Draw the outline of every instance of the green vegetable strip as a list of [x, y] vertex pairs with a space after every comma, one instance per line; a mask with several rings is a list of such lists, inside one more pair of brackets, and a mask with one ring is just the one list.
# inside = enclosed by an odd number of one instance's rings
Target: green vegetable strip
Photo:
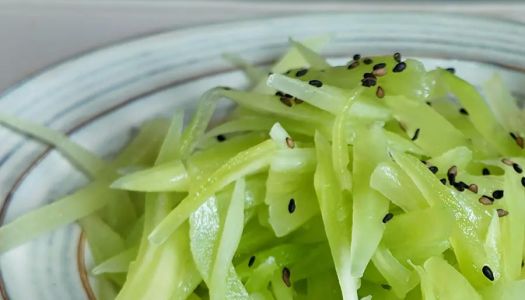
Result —
[[125, 245], [125, 241], [119, 234], [114, 231], [98, 217], [94, 215], [90, 215], [78, 220], [89, 242], [91, 253], [96, 263], [100, 263], [118, 253], [123, 252]]
[[[295, 47], [291, 47], [286, 54], [281, 57], [273, 66], [271, 70], [274, 73], [283, 73], [290, 69], [302, 67], [308, 63], [306, 61], [299, 51]], [[331, 35], [323, 35], [304, 39], [306, 40], [301, 41], [302, 44], [307, 47], [314, 50], [320, 50], [323, 46], [327, 44], [332, 37]]]
[[413, 142], [393, 132], [385, 131], [384, 135], [385, 134], [387, 141], [388, 148], [400, 152], [407, 152], [412, 153], [418, 155], [426, 155], [427, 153]]
[[323, 69], [324, 68], [331, 68], [331, 67], [324, 58], [314, 51], [301, 43], [297, 42], [292, 39], [290, 39], [290, 43], [293, 47], [297, 49], [298, 51], [308, 64], [311, 68]]
[[[319, 210], [313, 186], [313, 175], [315, 168], [315, 153], [314, 149], [308, 148], [296, 148], [292, 149], [283, 149], [277, 151], [271, 163], [266, 183], [266, 189], [265, 202], [269, 207], [269, 222], [277, 237], [282, 237], [299, 228], [307, 222], [314, 215], [318, 214]], [[293, 204], [290, 204], [293, 198]]]
[[208, 91], [202, 96], [194, 116], [193, 116], [192, 120], [184, 130], [180, 139], [180, 144], [174, 144], [171, 146], [161, 148], [161, 156], [163, 149], [167, 149], [164, 151], [170, 151], [170, 149], [177, 149], [178, 153], [176, 154], [178, 158], [183, 159], [187, 158], [192, 153], [201, 137], [204, 133], [213, 115], [216, 105], [217, 100], [221, 97], [220, 93], [223, 89], [217, 88]]
[[[413, 139], [415, 144], [421, 147], [426, 152], [432, 156], [440, 154], [451, 148], [467, 145], [468, 141], [462, 133], [451, 125], [445, 118], [440, 115], [429, 106], [422, 102], [410, 100], [402, 96], [386, 96], [384, 99], [386, 104], [392, 111], [397, 120], [403, 123], [406, 127], [409, 138]], [[446, 139], [442, 139], [438, 143], [435, 138], [440, 136], [446, 136]]]
[[336, 274], [331, 270], [328, 272], [314, 274], [307, 279], [308, 293], [306, 299], [310, 300], [327, 299], [342, 299], [342, 297], [339, 285]]
[[159, 247], [151, 246], [141, 258], [140, 263], [136, 262], [132, 264], [125, 284], [117, 296], [116, 300], [163, 299], [184, 299], [189, 296], [201, 280], [192, 259], [187, 259], [192, 255], [189, 248], [188, 227], [186, 222], [168, 241]]
[[274, 257], [268, 257], [267, 259], [256, 267], [252, 275], [246, 283], [246, 288], [250, 293], [259, 292], [265, 290], [273, 275], [278, 269]]
[[[501, 207], [510, 213], [500, 220], [501, 226], [501, 237], [502, 251], [501, 255], [503, 260], [503, 273], [507, 280], [516, 280], [520, 278], [522, 272], [521, 264], [523, 259], [525, 230], [525, 219], [522, 217], [525, 216], [525, 190], [520, 182], [521, 176], [516, 176], [513, 171], [509, 170], [505, 172], [504, 179], [505, 180], [504, 187], [505, 194], [501, 202]], [[520, 163], [525, 163], [525, 159], [521, 159]]]
[[[185, 146], [191, 150], [195, 141], [191, 138], [195, 136], [192, 133], [199, 134], [201, 127], [206, 127], [199, 121], [194, 120], [199, 117], [204, 118], [208, 117], [207, 113], [197, 111], [189, 127], [182, 131], [184, 124], [184, 111], [178, 111], [174, 113], [169, 127], [160, 149], [157, 157], [155, 161], [155, 166], [174, 159], [180, 159], [185, 151], [182, 147]], [[203, 103], [210, 99], [213, 95], [213, 91], [208, 91], [202, 98]], [[198, 114], [202, 113], [202, 115]]]
[[382, 245], [380, 245], [371, 259], [375, 266], [387, 281], [390, 286], [392, 286], [394, 293], [401, 299], [405, 298], [406, 294], [418, 284], [417, 276], [411, 271], [401, 264], [392, 254], [389, 250]]
[[3, 253], [32, 239], [44, 233], [75, 221], [91, 214], [103, 207], [109, 202], [120, 198], [120, 192], [109, 191], [104, 183], [94, 182], [87, 186], [78, 190], [73, 194], [66, 196], [40, 208], [36, 209], [21, 216], [0, 228], [0, 253]]
[[[288, 143], [293, 140], [288, 132], [282, 127], [280, 123], [276, 122], [271, 128], [269, 134], [271, 138], [276, 144], [279, 148], [284, 149], [286, 149], [290, 147]], [[295, 143], [293, 143], [292, 147], [295, 147]]]
[[137, 246], [123, 251], [103, 261], [93, 268], [91, 272], [94, 275], [100, 275], [106, 273], [124, 273], [128, 271], [129, 265], [132, 260], [137, 256], [138, 250]]
[[348, 99], [342, 107], [340, 111], [336, 116], [333, 126], [332, 133], [332, 147], [333, 167], [339, 181], [339, 184], [343, 190], [347, 190], [350, 191], [352, 187], [352, 176], [348, 168], [349, 160], [349, 151], [347, 141], [348, 132], [347, 127], [349, 124], [349, 112], [357, 97], [362, 93], [362, 89], [358, 87]]
[[484, 299], [499, 300], [521, 300], [525, 292], [525, 280], [521, 279], [522, 280], [510, 281], [500, 281], [492, 285], [485, 288], [480, 291]]
[[[289, 70], [306, 66], [307, 64], [304, 58], [295, 47], [290, 47], [287, 52], [283, 55], [281, 57], [278, 61], [274, 63], [271, 69], [271, 73], [284, 73]], [[323, 47], [331, 38], [329, 35], [324, 35], [317, 37], [309, 38], [302, 41], [304, 45], [312, 49], [317, 50]], [[266, 80], [264, 79], [259, 82], [253, 90], [253, 91], [268, 94], [272, 94], [276, 91], [274, 91], [266, 85]]]
[[65, 135], [41, 125], [20, 119], [19, 118], [2, 113], [0, 113], [0, 123], [6, 126], [30, 136], [52, 146], [65, 155], [75, 164], [88, 175], [93, 178], [102, 170], [107, 166], [107, 163], [81, 146], [72, 141]]
[[[252, 116], [246, 116], [223, 123], [215, 127], [206, 133], [204, 139], [211, 139], [215, 142], [217, 134], [226, 134], [242, 132], [259, 131], [267, 132], [277, 122], [277, 118], [272, 118], [268, 116], [260, 116], [256, 117]], [[279, 122], [280, 123], [291, 132], [299, 133], [304, 135], [313, 136], [316, 129], [316, 127], [311, 124], [306, 124], [291, 120], [280, 119]]]
[[430, 282], [430, 285], [437, 300], [438, 299], [462, 300], [469, 299], [475, 300], [477, 299], [481, 300], [481, 297], [466, 279], [455, 269], [447, 262], [441, 258], [433, 257], [426, 261], [424, 265], [424, 268]]
[[271, 287], [276, 300], [293, 300], [294, 298], [293, 288], [291, 287], [286, 286], [282, 278], [282, 270], [276, 270], [273, 275], [271, 281]]
[[337, 178], [333, 172], [330, 146], [326, 140], [320, 134], [316, 134], [315, 139], [318, 165], [314, 177], [314, 184], [327, 237], [342, 293], [345, 300], [358, 300], [357, 291], [359, 283], [358, 278], [353, 277], [351, 273], [350, 250], [351, 245], [350, 241], [351, 237], [351, 209], [347, 199], [344, 199], [341, 189], [338, 184]]
[[[492, 215], [491, 221], [488, 227], [487, 233], [485, 238], [484, 249], [488, 256], [491, 263], [490, 267], [496, 280], [500, 281], [499, 280], [500, 277], [507, 277], [501, 265], [502, 247], [502, 243], [501, 228], [498, 214], [495, 210]], [[521, 262], [517, 265], [521, 264]]]
[[468, 199], [466, 194], [459, 193], [445, 186], [417, 159], [404, 154], [396, 153], [391, 153], [398, 164], [407, 174], [417, 186], [425, 198], [430, 202], [432, 206], [444, 206], [455, 219], [454, 228], [450, 238], [451, 243], [463, 274], [473, 285], [478, 286], [487, 285], [489, 282], [482, 272], [482, 267], [490, 261], [484, 250], [482, 234], [482, 228], [486, 228], [490, 219], [490, 215], [485, 213], [485, 208], [472, 198]]
[[438, 300], [434, 291], [432, 284], [433, 284], [429, 275], [423, 267], [416, 265], [411, 264], [415, 270], [418, 274], [420, 279], [420, 287], [423, 298], [421, 299], [428, 300]]
[[[227, 292], [226, 292], [228, 272], [232, 264], [232, 260], [241, 237], [244, 223], [244, 206], [245, 180], [242, 178], [236, 182], [232, 197], [227, 212], [222, 230], [217, 238], [218, 242], [215, 259], [210, 277], [210, 299], [226, 299]], [[246, 293], [245, 298], [249, 298]]]
[[238, 154], [217, 170], [206, 180], [203, 182], [199, 188], [192, 192], [174, 209], [170, 212], [168, 216], [162, 220], [149, 236], [149, 240], [156, 244], [162, 244], [182, 223], [186, 221], [190, 214], [198, 208], [205, 200], [224, 187], [237, 179], [258, 171], [268, 166], [274, 153], [276, 146], [273, 141], [268, 140]]
[[469, 114], [469, 118], [476, 128], [486, 139], [490, 143], [503, 155], [517, 155], [520, 153], [520, 149], [500, 124], [498, 124], [489, 108], [487, 106], [481, 95], [477, 92], [476, 88], [470, 84], [456, 76], [447, 72], [442, 72], [442, 79], [451, 93], [455, 95]]
[[277, 96], [251, 93], [240, 91], [229, 90], [221, 92], [224, 96], [234, 101], [239, 105], [258, 112], [267, 114], [270, 113], [280, 117], [283, 117], [298, 121], [301, 121], [318, 125], [322, 125], [331, 122], [331, 117], [329, 114], [309, 105], [297, 105], [293, 107], [289, 107], [280, 102]]
[[[188, 226], [182, 226], [174, 236], [161, 246], [154, 246], [148, 242], [147, 237], [153, 227], [168, 214], [180, 197], [162, 193], [158, 194], [151, 193], [146, 195], [144, 233], [139, 248], [139, 253], [136, 260], [131, 264], [126, 281], [116, 299], [130, 300], [137, 299], [184, 299], [191, 293], [201, 280], [192, 260], [186, 259], [192, 255], [189, 246]], [[172, 159], [176, 159], [180, 152], [178, 147], [181, 137], [183, 113], [174, 114], [170, 127], [157, 157], [157, 164]], [[170, 277], [170, 282], [164, 279]]]
[[523, 136], [525, 133], [525, 120], [523, 117], [523, 111], [518, 106], [516, 101], [507, 87], [501, 76], [496, 74], [488, 81], [483, 86], [483, 91], [490, 109], [500, 124], [502, 124], [508, 132], [513, 132]]
[[231, 53], [225, 53], [222, 57], [233, 65], [243, 70], [249, 80], [252, 84], [256, 84], [264, 78], [265, 78], [267, 73], [263, 70], [256, 67], [248, 62], [238, 55]]
[[166, 192], [171, 191], [182, 192], [188, 190], [188, 175], [184, 166], [181, 161], [176, 160], [157, 165], [151, 168], [133, 173], [120, 178], [111, 184], [111, 188], [133, 191], [150, 192]]
[[158, 152], [163, 142], [169, 127], [169, 121], [162, 119], [154, 119], [156, 120], [148, 121], [141, 126], [137, 135], [132, 140], [117, 156], [111, 163], [116, 168], [121, 168], [125, 166], [130, 166], [137, 165], [141, 166], [145, 165], [147, 166], [152, 165], [158, 156]]
[[384, 161], [389, 160], [386, 147], [386, 142], [385, 137], [381, 128], [375, 125], [368, 128], [363, 128], [357, 132], [356, 138], [353, 149], [354, 154], [353, 167], [353, 212], [352, 235], [350, 266], [352, 276], [357, 277], [362, 277], [366, 267], [373, 255], [381, 239], [384, 229], [384, 225], [382, 221], [388, 210], [389, 202], [385, 197], [370, 187], [370, 178], [376, 165]]
[[370, 186], [405, 211], [412, 211], [422, 209], [429, 206], [428, 204], [417, 188], [414, 185], [411, 179], [393, 162], [381, 162], [374, 170], [370, 178]]
[[392, 220], [387, 223], [383, 237], [382, 242], [400, 262], [405, 262], [409, 260], [415, 263], [422, 263], [432, 256], [438, 256], [451, 247], [449, 240], [453, 230], [454, 219], [445, 208], [439, 207], [428, 208], [416, 210], [395, 216]]
[[267, 84], [271, 87], [294, 96], [320, 109], [337, 115], [348, 97], [349, 94], [338, 88], [332, 87], [325, 85], [321, 87], [316, 87], [311, 85], [306, 82], [279, 74], [273, 74], [268, 77]]

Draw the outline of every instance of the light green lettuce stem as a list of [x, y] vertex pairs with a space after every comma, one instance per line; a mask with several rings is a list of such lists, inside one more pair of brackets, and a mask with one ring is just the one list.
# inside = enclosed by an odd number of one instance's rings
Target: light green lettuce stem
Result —
[[344, 197], [333, 170], [330, 146], [327, 140], [319, 134], [316, 134], [315, 141], [318, 165], [314, 177], [314, 185], [317, 196], [325, 230], [331, 252], [343, 297], [346, 300], [358, 300], [357, 290], [359, 285], [359, 279], [352, 276], [351, 271], [350, 251], [351, 243], [351, 222], [352, 215], [349, 201]]
[[377, 164], [389, 160], [386, 145], [386, 140], [382, 128], [375, 124], [367, 128], [362, 128], [358, 130], [353, 149], [354, 152], [353, 157], [353, 217], [352, 228], [351, 261], [351, 272], [354, 277], [362, 277], [366, 267], [373, 255], [382, 237], [385, 226], [382, 221], [388, 211], [390, 201], [370, 186], [370, 178]]

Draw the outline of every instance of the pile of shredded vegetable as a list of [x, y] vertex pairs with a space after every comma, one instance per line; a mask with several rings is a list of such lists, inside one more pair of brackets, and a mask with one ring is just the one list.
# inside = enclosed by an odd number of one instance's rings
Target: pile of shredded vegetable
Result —
[[[455, 75], [453, 68], [426, 71], [421, 62], [397, 54], [375, 57], [354, 56], [346, 65], [333, 66], [315, 52], [324, 39], [312, 39], [303, 43], [291, 41], [290, 49], [269, 70], [254, 67], [233, 54], [225, 57], [243, 68], [252, 85], [247, 91], [218, 87], [204, 93], [189, 124], [183, 125], [184, 111], [177, 111], [170, 122], [158, 119], [146, 123], [128, 146], [112, 161], [103, 160], [51, 129], [0, 113], [0, 123], [55, 147], [91, 178], [92, 182], [74, 193], [19, 217], [0, 228], [0, 252], [8, 251], [41, 234], [76, 221], [84, 231], [96, 266], [89, 271], [99, 280], [98, 298], [123, 300], [226, 299], [523, 299], [525, 295], [524, 249], [525, 239], [525, 162], [525, 114], [497, 74], [478, 89]], [[225, 123], [209, 129], [217, 100], [230, 98], [237, 106]]]

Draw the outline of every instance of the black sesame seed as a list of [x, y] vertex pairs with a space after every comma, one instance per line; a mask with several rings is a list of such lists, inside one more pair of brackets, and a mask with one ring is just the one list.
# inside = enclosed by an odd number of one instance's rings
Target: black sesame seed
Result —
[[310, 80], [308, 83], [313, 86], [318, 87], [322, 87], [323, 83], [321, 81], [317, 80], [313, 79], [315, 80]]
[[497, 210], [498, 217], [503, 217], [508, 215], [510, 213], [507, 211], [503, 209], [499, 208]]
[[424, 102], [429, 106], [432, 106], [432, 103], [429, 101]]
[[502, 190], [496, 190], [492, 193], [492, 197], [495, 199], [501, 199], [504, 195], [504, 191]]
[[461, 192], [464, 191], [464, 190], [469, 188], [469, 184], [468, 186], [465, 182], [461, 181], [459, 182], [458, 182], [452, 185], [457, 189], [457, 190]]
[[420, 160], [420, 162], [426, 165], [427, 163], [427, 161], [425, 160]]
[[468, 188], [471, 192], [476, 193], [478, 192], [478, 186], [475, 184], [470, 184], [468, 187]]
[[441, 181], [440, 182], [444, 185], [446, 185], [446, 180], [447, 179], [443, 178], [439, 180]]
[[290, 74], [292, 70], [288, 70], [283, 74], [288, 75]]
[[354, 54], [353, 56], [353, 60], [356, 61], [358, 61], [361, 57], [361, 55], [359, 54]]
[[486, 265], [482, 267], [482, 271], [485, 277], [491, 281], [494, 281], [494, 276], [492, 271], [489, 266], [486, 266]]
[[284, 94], [284, 93], [280, 91], [276, 91], [275, 95], [278, 96], [283, 96]]
[[436, 174], [438, 171], [438, 167], [434, 166], [430, 166], [429, 169], [432, 173]]
[[372, 73], [364, 73], [363, 76], [364, 79], [369, 78], [377, 79], [376, 78], [376, 76]]
[[511, 137], [515, 140], [516, 140], [517, 136], [516, 137], [515, 133], [511, 132], [509, 133]]
[[522, 177], [521, 180], [522, 187], [523, 185], [525, 188], [525, 177]]
[[288, 210], [290, 214], [294, 212], [296, 208], [295, 200], [292, 197], [289, 201], [288, 206]]
[[455, 69], [451, 67], [450, 68], [446, 68], [446, 71], [451, 72], [449, 73], [455, 74]]
[[382, 87], [380, 86], [378, 86], [376, 90], [376, 96], [381, 99], [382, 98], [384, 97], [385, 93]]
[[483, 196], [479, 198], [479, 202], [484, 205], [492, 205], [494, 201], [494, 199], [488, 196], [484, 195]]
[[394, 66], [393, 71], [394, 72], [401, 72], [405, 70], [407, 66], [405, 62], [400, 62]]
[[465, 115], [469, 115], [468, 111], [464, 108], [460, 108], [459, 111], [461, 114]]
[[300, 69], [302, 70], [298, 70], [295, 75], [296, 77], [300, 77], [306, 75], [308, 71], [308, 69]]
[[453, 185], [457, 182], [455, 180], [457, 173], [457, 168], [456, 166], [451, 166], [447, 172], [447, 176], [450, 184]]
[[397, 53], [394, 53], [393, 57], [396, 62], [401, 62], [401, 54], [399, 52], [395, 52]]
[[525, 265], [525, 261], [523, 260], [522, 259], [521, 266], [522, 267], [524, 267]]
[[520, 165], [516, 163], [513, 163], [512, 166], [515, 171], [519, 174], [521, 174], [523, 171]]
[[285, 266], [282, 270], [282, 279], [285, 284], [287, 287], [291, 287], [290, 275], [291, 277], [290, 270], [286, 267]]
[[223, 90], [232, 90], [232, 88], [230, 87], [222, 87]]
[[386, 290], [390, 290], [391, 288], [391, 286], [387, 284], [381, 284], [381, 287]]
[[361, 80], [362, 84], [362, 86], [367, 87], [375, 86], [377, 82], [378, 81], [374, 78], [370, 77], [366, 78], [364, 78]]
[[363, 61], [364, 63], [368, 65], [374, 62], [373, 61], [372, 59], [367, 57], [368, 58], [364, 58]]
[[359, 67], [359, 62], [357, 61], [355, 61], [351, 63], [348, 67], [348, 69], [352, 69], [357, 67], [358, 65]]
[[256, 258], [255, 256], [251, 256], [248, 262], [248, 267], [252, 267], [254, 264]]
[[224, 135], [220, 134], [216, 136], [216, 137], [219, 142], [222, 142], [226, 140], [226, 137]]
[[379, 63], [373, 66], [373, 70], [377, 70], [382, 69], [386, 67], [386, 63]]
[[300, 104], [304, 102], [305, 101], [298, 98], [294, 98], [294, 103], [296, 104]]
[[420, 130], [421, 129], [417, 128], [414, 133], [413, 137], [410, 139], [413, 141], [417, 140], [418, 136], [419, 137]]
[[388, 213], [383, 217], [382, 222], [385, 223], [386, 223], [391, 220], [394, 216], [392, 213]]
[[487, 168], [483, 168], [482, 171], [482, 175], [486, 176], [489, 175], [490, 175], [490, 170]]

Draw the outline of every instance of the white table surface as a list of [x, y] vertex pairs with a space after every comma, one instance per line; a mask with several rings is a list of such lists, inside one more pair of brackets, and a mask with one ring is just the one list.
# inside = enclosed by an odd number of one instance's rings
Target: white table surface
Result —
[[493, 4], [487, 3], [469, 4], [462, 2], [439, 3], [429, 2], [408, 2], [394, 4], [390, 2], [367, 4], [363, 1], [344, 1], [340, 2], [314, 1], [303, 1], [300, 5], [295, 1], [137, 1], [82, 1], [78, 0], [60, 1], [12, 1], [0, 0], [0, 91], [41, 69], [82, 52], [138, 35], [214, 22], [238, 19], [248, 19], [261, 16], [283, 15], [312, 12], [349, 11], [423, 11], [450, 12], [494, 16], [525, 22], [525, 5], [518, 2], [503, 4]]

